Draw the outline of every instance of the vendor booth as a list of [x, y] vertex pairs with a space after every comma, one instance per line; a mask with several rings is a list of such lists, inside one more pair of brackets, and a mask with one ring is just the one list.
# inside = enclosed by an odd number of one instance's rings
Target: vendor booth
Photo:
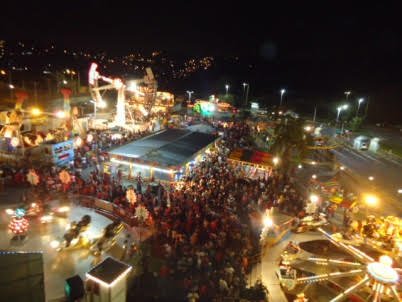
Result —
[[265, 178], [271, 174], [272, 170], [273, 158], [272, 154], [265, 152], [254, 150], [242, 149], [238, 148], [233, 151], [229, 154], [228, 161], [234, 166], [239, 169], [241, 174], [242, 174], [246, 177], [255, 179], [260, 178]]

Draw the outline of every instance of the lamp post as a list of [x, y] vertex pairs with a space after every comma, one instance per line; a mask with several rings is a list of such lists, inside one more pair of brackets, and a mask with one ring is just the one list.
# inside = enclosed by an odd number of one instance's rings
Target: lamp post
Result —
[[346, 103], [348, 100], [348, 98], [351, 93], [351, 91], [345, 91], [344, 93], [346, 96]]
[[195, 91], [191, 91], [187, 90], [186, 92], [188, 95], [188, 100], [189, 104], [191, 101], [191, 97], [194, 92]]
[[286, 90], [285, 89], [281, 89], [280, 92], [280, 106], [282, 106], [283, 96], [286, 92]]
[[230, 86], [228, 85], [230, 84], [225, 84], [226, 95], [228, 95], [228, 91]]
[[340, 114], [342, 110], [345, 110], [349, 107], [347, 106], [349, 105], [345, 104], [341, 106], [338, 106], [337, 109], [337, 115], [336, 122], [340, 121], [339, 120]]
[[358, 105], [356, 113], [356, 118], [358, 116], [359, 110], [361, 103], [365, 102], [364, 101], [364, 98], [360, 98], [358, 101]]
[[245, 95], [245, 106], [247, 109], [248, 100], [249, 88], [249, 84], [244, 82], [243, 85], [243, 95]]

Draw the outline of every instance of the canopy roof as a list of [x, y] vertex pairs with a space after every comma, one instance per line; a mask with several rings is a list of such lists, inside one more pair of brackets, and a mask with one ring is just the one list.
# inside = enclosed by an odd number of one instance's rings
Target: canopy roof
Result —
[[108, 153], [112, 156], [119, 156], [141, 162], [150, 162], [155, 163], [160, 166], [177, 166], [184, 163], [196, 153], [210, 144], [215, 141], [216, 137], [209, 134], [180, 129], [168, 129], [113, 149]]

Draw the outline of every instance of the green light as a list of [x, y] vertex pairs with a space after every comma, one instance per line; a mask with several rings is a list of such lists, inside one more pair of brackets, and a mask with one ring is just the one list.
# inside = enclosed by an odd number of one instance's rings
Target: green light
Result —
[[67, 282], [65, 285], [65, 292], [68, 297], [71, 295], [71, 288], [69, 284]]

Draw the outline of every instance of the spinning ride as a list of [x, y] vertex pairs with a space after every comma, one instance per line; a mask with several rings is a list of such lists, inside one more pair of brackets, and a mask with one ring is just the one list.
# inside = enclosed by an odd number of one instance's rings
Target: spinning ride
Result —
[[333, 302], [342, 301], [346, 299], [352, 294], [361, 290], [369, 291], [369, 301], [377, 302], [382, 301], [401, 301], [399, 284], [401, 269], [392, 266], [393, 262], [392, 258], [386, 255], [381, 255], [377, 261], [362, 251], [356, 248], [350, 244], [346, 244], [337, 240], [327, 232], [319, 228], [318, 230], [332, 243], [339, 248], [351, 255], [356, 261], [347, 261], [334, 259], [310, 257], [297, 259], [312, 262], [318, 265], [329, 265], [343, 267], [343, 270], [322, 274], [304, 277], [296, 277], [296, 270], [292, 266], [294, 259], [285, 258], [280, 268], [278, 276], [282, 285], [288, 290], [293, 290], [298, 285], [303, 284], [307, 284], [349, 277], [354, 277], [358, 281], [347, 288], [340, 293], [330, 301]]

